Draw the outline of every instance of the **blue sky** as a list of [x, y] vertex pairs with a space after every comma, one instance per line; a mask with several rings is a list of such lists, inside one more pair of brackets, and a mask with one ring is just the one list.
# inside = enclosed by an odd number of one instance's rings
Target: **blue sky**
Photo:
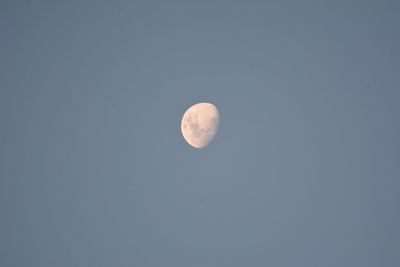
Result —
[[[0, 148], [0, 266], [124, 266], [153, 267], [332, 266], [398, 266], [400, 261], [400, 181], [399, 73], [400, 67], [400, 3], [393, 1], [154, 1], [4, 1], [0, 6]], [[180, 133], [181, 116], [188, 107], [199, 102], [212, 102], [218, 107], [221, 117], [218, 135], [209, 146], [200, 150], [194, 149], [185, 142]]]

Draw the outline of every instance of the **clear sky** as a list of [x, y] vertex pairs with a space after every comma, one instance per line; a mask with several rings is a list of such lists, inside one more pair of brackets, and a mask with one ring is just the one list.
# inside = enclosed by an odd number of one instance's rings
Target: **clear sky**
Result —
[[[9, 267], [126, 267], [292, 267], [392, 267], [400, 265], [400, 3], [394, 0], [284, 1], [163, 0], [123, 1], [6, 1], [0, 3], [0, 266]], [[188, 107], [199, 102], [211, 102], [217, 106], [221, 115], [220, 128], [214, 141], [204, 149], [194, 149], [185, 142], [180, 133], [181, 116]]]

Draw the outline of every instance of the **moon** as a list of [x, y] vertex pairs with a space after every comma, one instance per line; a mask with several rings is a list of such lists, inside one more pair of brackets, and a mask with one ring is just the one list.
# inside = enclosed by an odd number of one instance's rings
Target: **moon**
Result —
[[208, 145], [212, 141], [216, 134], [218, 129], [219, 123], [219, 114], [218, 110], [214, 104], [208, 103], [199, 103], [194, 105], [187, 109], [182, 118], [181, 123], [181, 131], [184, 138], [190, 145], [196, 148], [202, 148]]

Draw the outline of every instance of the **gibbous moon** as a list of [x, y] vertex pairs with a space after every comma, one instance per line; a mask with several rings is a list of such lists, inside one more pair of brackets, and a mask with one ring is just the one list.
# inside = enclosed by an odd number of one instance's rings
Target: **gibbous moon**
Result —
[[213, 104], [209, 103], [199, 103], [190, 107], [184, 114], [181, 123], [181, 128], [182, 134], [185, 140], [192, 146], [196, 148], [202, 148], [206, 146], [211, 142], [215, 135], [218, 129], [219, 121], [219, 113], [217, 109]]

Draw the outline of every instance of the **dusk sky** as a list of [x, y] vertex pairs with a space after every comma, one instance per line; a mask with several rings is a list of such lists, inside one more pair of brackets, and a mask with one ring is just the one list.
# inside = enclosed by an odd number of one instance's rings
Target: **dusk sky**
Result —
[[[297, 1], [153, 0], [133, 1], [9, 1], [0, 3], [0, 266], [11, 267], [339, 267], [399, 267], [400, 262], [400, 1], [379, 0]], [[186, 109], [199, 102], [213, 102], [220, 114], [219, 129], [213, 141], [201, 150], [191, 147], [181, 135], [181, 119]]]

